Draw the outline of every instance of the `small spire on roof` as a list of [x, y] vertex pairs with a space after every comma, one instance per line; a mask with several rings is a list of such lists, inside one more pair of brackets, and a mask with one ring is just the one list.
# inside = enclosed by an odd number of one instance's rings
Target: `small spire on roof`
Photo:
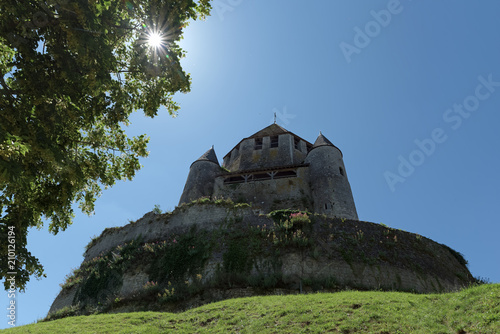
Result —
[[276, 124], [276, 112], [274, 112], [274, 124]]

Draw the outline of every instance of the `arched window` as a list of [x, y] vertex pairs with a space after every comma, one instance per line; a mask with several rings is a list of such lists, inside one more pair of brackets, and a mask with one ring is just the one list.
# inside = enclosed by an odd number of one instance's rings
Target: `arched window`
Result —
[[339, 167], [339, 169], [340, 175], [344, 176], [344, 171], [342, 167]]

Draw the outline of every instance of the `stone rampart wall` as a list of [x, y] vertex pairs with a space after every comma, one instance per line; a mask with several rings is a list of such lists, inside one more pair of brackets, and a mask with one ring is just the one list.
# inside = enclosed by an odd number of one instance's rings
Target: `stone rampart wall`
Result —
[[[474, 280], [460, 255], [447, 247], [424, 237], [373, 223], [314, 215], [309, 216], [310, 220], [291, 231], [274, 218], [258, 214], [250, 207], [225, 203], [200, 203], [180, 206], [173, 213], [160, 215], [149, 213], [136, 222], [120, 228], [107, 229], [89, 247], [85, 255], [84, 263], [111, 253], [105, 263], [121, 256], [117, 246], [139, 239], [143, 243], [172, 242], [172, 235], [191, 235], [188, 246], [194, 249], [207, 241], [211, 246], [202, 248], [204, 260], [199, 267], [188, 269], [181, 262], [177, 270], [184, 268], [178, 279], [181, 284], [197, 282], [200, 289], [208, 291], [226, 286], [230, 288], [246, 288], [245, 293], [262, 294], [262, 286], [268, 290], [277, 289], [294, 292], [309, 285], [320, 291], [349, 288], [362, 289], [378, 289], [426, 293], [458, 290]], [[94, 277], [93, 287], [103, 287], [98, 291], [89, 288], [88, 276], [79, 277], [78, 283], [63, 289], [52, 305], [49, 314], [67, 307], [80, 308], [108, 304], [107, 312], [115, 300], [125, 300], [130, 304], [146, 310], [149, 304], [144, 302], [145, 284], [153, 280], [149, 273], [154, 266], [158, 266], [158, 260], [170, 255], [176, 248], [166, 248], [164, 254], [144, 253], [140, 245], [138, 257], [129, 259], [134, 265], [122, 265], [112, 273], [101, 272]], [[194, 299], [212, 302], [210, 295], [198, 291], [188, 296], [183, 305]], [[109, 284], [96, 281], [104, 276], [113, 281]], [[114, 305], [127, 310], [126, 304]], [[192, 261], [200, 259], [197, 254]]]
[[230, 219], [237, 219], [244, 216], [248, 217], [255, 216], [250, 208], [229, 208], [223, 205], [212, 205], [203, 204], [199, 205], [188, 205], [179, 207], [171, 213], [167, 214], [155, 214], [152, 212], [148, 213], [143, 217], [137, 221], [120, 228], [116, 228], [106, 229], [92, 246], [87, 249], [84, 261], [87, 261], [122, 244], [141, 238], [143, 242], [149, 242], [159, 240], [164, 240], [171, 234], [190, 226], [197, 225], [201, 228], [208, 229], [213, 228]]

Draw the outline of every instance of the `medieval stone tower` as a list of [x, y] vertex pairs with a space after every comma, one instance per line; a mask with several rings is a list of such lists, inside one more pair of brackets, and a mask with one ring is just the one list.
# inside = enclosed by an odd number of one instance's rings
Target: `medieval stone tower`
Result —
[[335, 146], [321, 133], [313, 144], [276, 124], [272, 124], [249, 137], [243, 139], [224, 157], [222, 167], [220, 166], [213, 147], [192, 164], [179, 204], [190, 202], [201, 197], [230, 198], [234, 201], [250, 203], [254, 209], [267, 213], [273, 210], [291, 207], [303, 209], [333, 217], [345, 218], [358, 220], [356, 209], [341, 151]]

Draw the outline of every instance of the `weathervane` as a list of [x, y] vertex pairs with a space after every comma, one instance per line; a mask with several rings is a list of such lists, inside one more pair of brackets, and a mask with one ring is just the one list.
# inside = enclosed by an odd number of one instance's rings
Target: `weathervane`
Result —
[[276, 124], [276, 112], [274, 112], [274, 124]]

